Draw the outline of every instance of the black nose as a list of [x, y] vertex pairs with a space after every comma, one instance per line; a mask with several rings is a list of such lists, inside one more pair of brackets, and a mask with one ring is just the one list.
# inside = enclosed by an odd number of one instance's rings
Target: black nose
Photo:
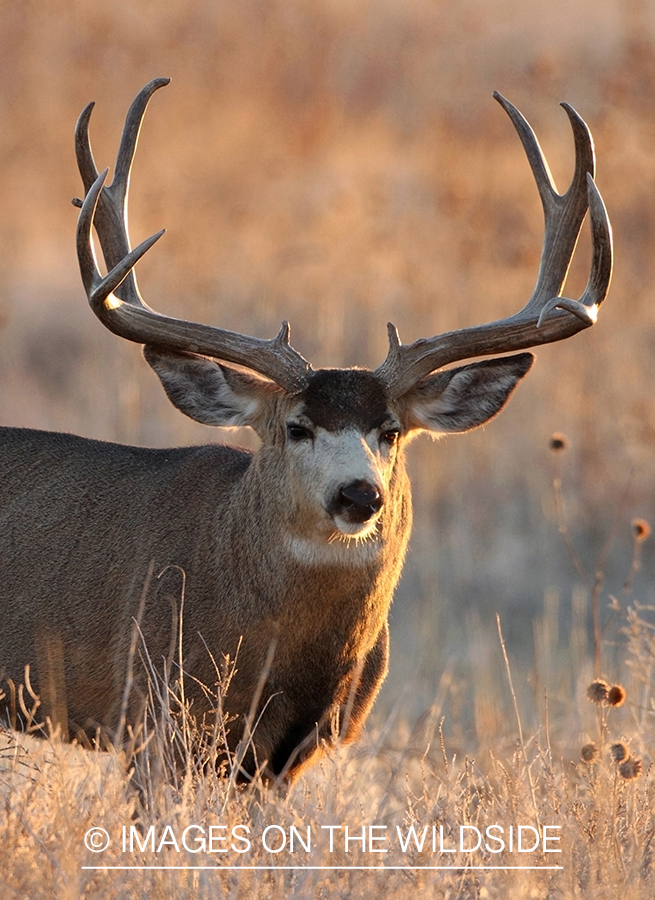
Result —
[[384, 504], [379, 489], [365, 480], [358, 480], [340, 488], [333, 512], [345, 515], [351, 522], [364, 523], [376, 515]]

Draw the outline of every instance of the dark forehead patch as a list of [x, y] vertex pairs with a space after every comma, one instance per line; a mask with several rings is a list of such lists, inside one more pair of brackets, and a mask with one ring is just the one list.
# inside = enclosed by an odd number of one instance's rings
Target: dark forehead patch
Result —
[[354, 369], [324, 369], [316, 372], [311, 378], [302, 396], [304, 403], [304, 414], [318, 426], [333, 431], [347, 427], [354, 426], [366, 433], [380, 426], [389, 415], [388, 397], [384, 384], [371, 371]]

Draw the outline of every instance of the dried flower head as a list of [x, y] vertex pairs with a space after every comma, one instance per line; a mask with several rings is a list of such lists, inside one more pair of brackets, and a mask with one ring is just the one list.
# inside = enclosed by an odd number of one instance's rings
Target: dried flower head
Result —
[[607, 702], [610, 706], [617, 707], [621, 706], [624, 702], [626, 697], [626, 692], [622, 685], [616, 684], [611, 686], [607, 694]]
[[554, 433], [550, 440], [550, 449], [555, 452], [557, 452], [565, 450], [567, 446], [567, 439], [563, 434], [559, 433]]
[[599, 755], [598, 749], [595, 743], [589, 742], [582, 746], [580, 755], [583, 762], [589, 763], [594, 761]]
[[642, 773], [642, 762], [639, 758], [630, 757], [619, 765], [619, 773], [624, 779], [629, 780], [639, 777]]
[[646, 520], [639, 518], [635, 518], [632, 523], [635, 539], [638, 542], [643, 542], [651, 535], [651, 529], [649, 524]]
[[610, 744], [610, 753], [614, 762], [620, 763], [628, 760], [630, 755], [628, 746], [623, 741], [618, 741]]
[[596, 679], [587, 687], [587, 696], [589, 700], [597, 704], [601, 704], [607, 701], [609, 686], [603, 679]]

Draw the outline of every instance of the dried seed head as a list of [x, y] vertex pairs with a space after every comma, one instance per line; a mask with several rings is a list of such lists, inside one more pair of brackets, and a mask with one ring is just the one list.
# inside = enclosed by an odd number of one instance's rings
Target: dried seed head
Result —
[[607, 694], [607, 702], [610, 706], [617, 707], [621, 706], [624, 702], [626, 697], [626, 692], [622, 685], [616, 684], [611, 686]]
[[649, 524], [646, 520], [639, 518], [635, 518], [632, 523], [635, 539], [638, 542], [643, 542], [651, 535], [651, 529]]
[[597, 704], [601, 704], [607, 701], [609, 686], [603, 679], [596, 679], [587, 687], [587, 696], [589, 700]]
[[619, 773], [624, 779], [629, 780], [639, 777], [642, 773], [642, 762], [639, 758], [630, 757], [619, 765]]
[[610, 748], [610, 753], [614, 762], [620, 763], [629, 759], [629, 747], [622, 741], [611, 743]]
[[559, 452], [565, 450], [567, 446], [567, 438], [563, 434], [559, 433], [554, 433], [550, 440], [550, 449], [555, 452]]
[[582, 746], [580, 755], [583, 762], [589, 763], [594, 761], [598, 756], [598, 749], [594, 742], [589, 742]]

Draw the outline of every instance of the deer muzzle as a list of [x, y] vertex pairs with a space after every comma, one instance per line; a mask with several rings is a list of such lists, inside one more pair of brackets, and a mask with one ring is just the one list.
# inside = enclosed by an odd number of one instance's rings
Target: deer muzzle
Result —
[[364, 480], [356, 480], [339, 488], [330, 508], [331, 515], [353, 524], [365, 524], [377, 516], [383, 505], [383, 501], [380, 489], [376, 485]]

